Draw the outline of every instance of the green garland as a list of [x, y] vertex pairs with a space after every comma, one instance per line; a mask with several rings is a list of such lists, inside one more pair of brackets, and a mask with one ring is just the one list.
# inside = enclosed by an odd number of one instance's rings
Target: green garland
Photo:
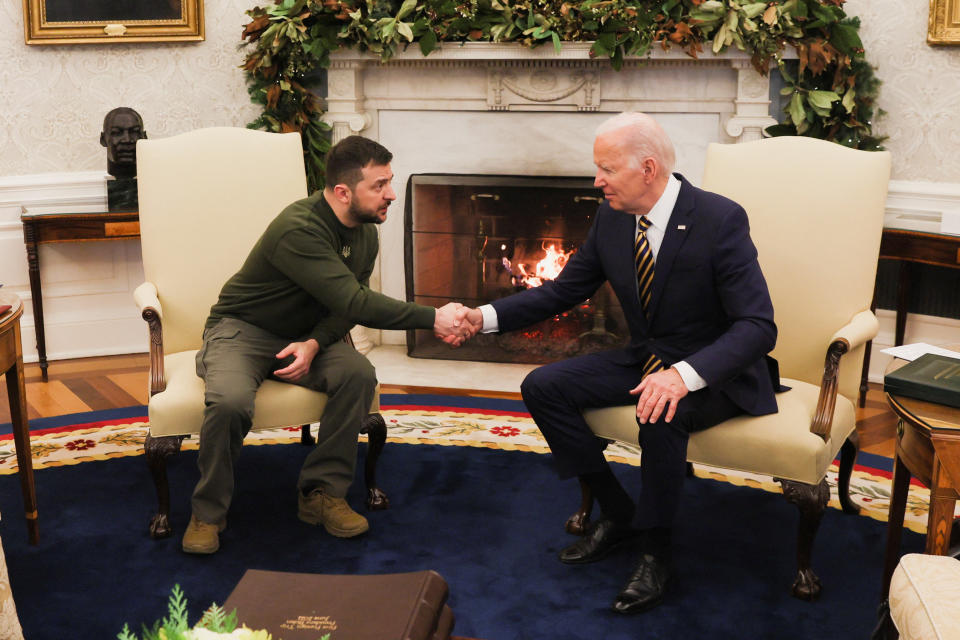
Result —
[[[654, 46], [679, 47], [695, 59], [707, 50], [714, 55], [732, 46], [750, 54], [753, 65], [763, 74], [774, 60], [784, 80], [783, 96], [790, 95], [783, 122], [766, 130], [771, 135], [802, 135], [831, 140], [852, 148], [875, 150], [883, 140], [871, 132], [879, 83], [864, 57], [857, 18], [846, 17], [841, 0], [775, 0], [763, 3], [746, 0], [588, 0], [580, 3], [555, 0], [403, 0], [402, 4], [388, 0], [276, 0], [272, 6], [253, 8], [242, 36], [250, 50], [243, 65], [252, 101], [263, 106], [263, 114], [248, 126], [276, 132], [299, 131], [303, 137], [308, 179], [311, 190], [323, 187], [324, 156], [330, 145], [327, 125], [322, 121], [323, 101], [308, 90], [305, 78], [330, 65], [330, 53], [346, 46], [375, 53], [386, 62], [400, 49], [415, 43], [426, 57], [442, 42], [514, 42], [530, 47], [550, 44], [559, 51], [564, 41], [591, 41], [591, 56], [609, 58], [614, 69], [620, 69], [626, 57], [646, 57]], [[788, 45], [796, 50], [799, 62], [790, 65], [780, 57]]]

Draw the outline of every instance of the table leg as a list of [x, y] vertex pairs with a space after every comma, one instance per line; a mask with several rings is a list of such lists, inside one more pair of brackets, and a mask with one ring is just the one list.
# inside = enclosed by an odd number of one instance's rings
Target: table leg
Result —
[[[18, 474], [20, 478], [30, 543], [36, 545], [39, 541], [38, 516], [36, 493], [34, 481], [28, 421], [27, 415], [22, 355], [18, 348], [16, 363], [5, 372], [18, 467]], [[14, 336], [17, 346], [21, 344], [20, 328], [17, 324], [14, 329]]]
[[40, 278], [38, 246], [35, 225], [31, 222], [25, 222], [23, 226], [28, 263], [28, 270], [30, 285], [32, 305], [39, 364], [41, 371], [42, 382], [47, 382], [48, 378], [43, 314], [41, 282]]
[[945, 555], [950, 547], [956, 500], [956, 489], [952, 486], [951, 479], [944, 469], [939, 457], [934, 455], [930, 495], [930, 506], [928, 514], [928, 526], [925, 549], [925, 553], [935, 555]]
[[[868, 389], [868, 380], [870, 363], [872, 348], [872, 340], [868, 340], [865, 345], [858, 400], [858, 406], [861, 408], [865, 407], [865, 402]], [[876, 313], [876, 283], [870, 307], [871, 312]]]
[[895, 346], [899, 346], [904, 343], [905, 333], [905, 326], [907, 318], [913, 267], [912, 263], [907, 261], [901, 261], [899, 267], [899, 279], [897, 291], [895, 334]]
[[882, 587], [882, 598], [887, 599], [891, 578], [900, 556], [903, 522], [911, 475], [909, 470], [896, 453], [894, 460], [894, 465], [890, 503], [888, 516], [887, 540]]

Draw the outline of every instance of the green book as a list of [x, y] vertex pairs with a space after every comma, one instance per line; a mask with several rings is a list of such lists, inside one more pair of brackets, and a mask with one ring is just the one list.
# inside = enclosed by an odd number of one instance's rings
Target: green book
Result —
[[884, 389], [889, 393], [960, 408], [960, 359], [936, 354], [928, 353], [886, 375], [884, 379]]

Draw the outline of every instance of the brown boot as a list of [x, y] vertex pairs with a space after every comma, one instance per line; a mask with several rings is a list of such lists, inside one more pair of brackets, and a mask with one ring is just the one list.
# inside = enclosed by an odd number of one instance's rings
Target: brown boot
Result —
[[201, 521], [193, 514], [183, 537], [182, 546], [184, 552], [196, 554], [213, 554], [219, 549], [219, 533], [225, 529], [226, 525], [225, 520], [212, 524]]
[[314, 489], [308, 496], [304, 496], [302, 492], [298, 492], [298, 516], [300, 520], [313, 525], [323, 525], [327, 532], [338, 537], [352, 537], [366, 532], [369, 528], [369, 523], [364, 517], [351, 509], [345, 499], [329, 496], [319, 489]]

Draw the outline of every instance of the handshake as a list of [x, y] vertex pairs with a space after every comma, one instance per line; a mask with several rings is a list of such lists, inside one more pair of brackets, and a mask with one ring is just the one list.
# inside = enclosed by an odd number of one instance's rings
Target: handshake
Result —
[[482, 313], [477, 309], [467, 307], [459, 303], [451, 302], [436, 310], [434, 329], [435, 336], [452, 347], [459, 347], [467, 340], [475, 336], [483, 327], [483, 320]]

